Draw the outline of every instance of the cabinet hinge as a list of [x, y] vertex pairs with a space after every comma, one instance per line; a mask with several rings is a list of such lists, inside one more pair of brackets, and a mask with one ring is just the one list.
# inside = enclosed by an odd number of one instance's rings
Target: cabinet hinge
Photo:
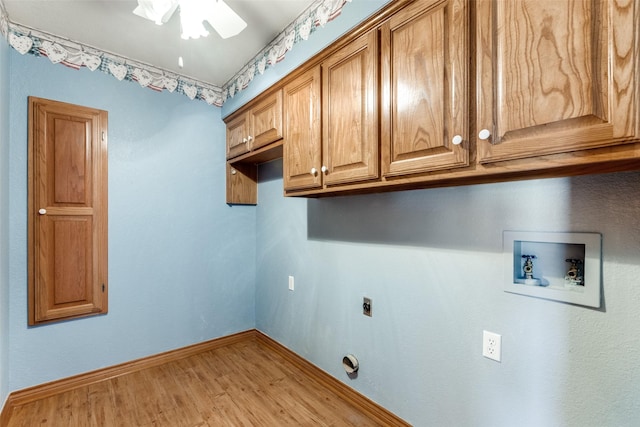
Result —
[[106, 285], [102, 284], [102, 291], [104, 294], [105, 290], [105, 286]]
[[102, 141], [104, 142], [106, 139], [106, 132], [103, 131], [101, 134]]

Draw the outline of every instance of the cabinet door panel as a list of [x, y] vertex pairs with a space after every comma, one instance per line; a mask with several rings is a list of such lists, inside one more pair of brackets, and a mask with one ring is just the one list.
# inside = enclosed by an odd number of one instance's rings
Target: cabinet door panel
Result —
[[[284, 190], [290, 190], [316, 188], [320, 187], [322, 183], [322, 177], [320, 173], [322, 149], [321, 141], [320, 112], [320, 67], [312, 69], [285, 86], [283, 98], [285, 117], [283, 153]], [[314, 168], [317, 173], [310, 173]]]
[[479, 158], [482, 163], [557, 153], [616, 144], [635, 135], [636, 101], [634, 97], [636, 81], [634, 66], [634, 2], [630, 0], [619, 2], [597, 0], [591, 1], [522, 0], [510, 1], [483, 0], [478, 2], [478, 113], [477, 132], [484, 128], [491, 131], [490, 141], [479, 141]]
[[377, 31], [371, 31], [328, 58], [322, 65], [322, 83], [323, 102], [322, 106], [323, 128], [323, 164], [327, 169], [324, 179], [325, 185], [356, 182], [379, 177], [377, 94], [378, 75], [377, 71], [378, 45]]
[[249, 135], [249, 125], [247, 115], [243, 114], [227, 124], [226, 130], [227, 142], [227, 159], [229, 159], [248, 152], [249, 150], [249, 145], [246, 137]]
[[465, 0], [451, 0], [444, 2], [418, 2], [398, 13], [382, 26], [382, 118], [383, 170], [385, 177], [468, 165], [468, 144], [454, 145], [452, 141], [454, 135], [459, 135], [466, 142], [468, 123], [467, 91], [468, 35], [468, 6]]
[[100, 288], [93, 285], [92, 231], [93, 227], [91, 216], [71, 216], [58, 215], [45, 218], [40, 222], [40, 236], [48, 257], [40, 260], [41, 280], [36, 281], [36, 291], [38, 298], [36, 319], [42, 320], [66, 318], [95, 311], [94, 301], [97, 297], [95, 293]]
[[252, 125], [252, 135], [251, 150], [254, 150], [282, 138], [282, 91], [277, 91], [274, 95], [270, 96], [262, 102], [251, 109], [250, 114]]

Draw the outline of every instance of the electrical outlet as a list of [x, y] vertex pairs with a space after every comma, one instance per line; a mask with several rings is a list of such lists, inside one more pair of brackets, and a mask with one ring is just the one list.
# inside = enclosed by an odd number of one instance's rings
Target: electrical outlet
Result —
[[372, 317], [372, 301], [370, 298], [364, 297], [363, 300], [363, 306], [362, 304], [363, 310], [363, 314], [367, 316]]
[[290, 291], [294, 291], [294, 276], [289, 276], [288, 279], [288, 288]]
[[501, 335], [486, 331], [483, 331], [483, 356], [490, 359], [500, 362], [501, 360]]

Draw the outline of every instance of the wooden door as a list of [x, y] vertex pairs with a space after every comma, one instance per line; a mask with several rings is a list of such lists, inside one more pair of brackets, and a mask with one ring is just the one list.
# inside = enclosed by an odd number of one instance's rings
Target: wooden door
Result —
[[282, 123], [282, 91], [279, 90], [262, 101], [251, 109], [249, 113], [251, 123], [249, 137], [250, 139], [251, 151], [283, 138]]
[[606, 1], [558, 0], [478, 0], [477, 5], [477, 134], [484, 130], [482, 137], [478, 142], [478, 154], [480, 162], [490, 162], [564, 152], [623, 143], [638, 133], [637, 66], [637, 46], [638, 6], [635, 0]]
[[382, 124], [382, 141], [383, 175], [387, 177], [469, 165], [468, 124], [468, 38], [469, 16], [467, 0], [449, 0], [443, 1], [417, 2], [405, 8], [383, 24], [381, 34]]
[[322, 63], [322, 119], [323, 163], [321, 167], [325, 186], [375, 179], [379, 177], [378, 100], [378, 32], [373, 30], [357, 39], [331, 56]]
[[249, 132], [249, 119], [246, 113], [244, 113], [227, 123], [226, 129], [227, 151], [227, 159], [229, 159], [248, 152], [249, 148], [248, 138]]
[[29, 97], [29, 325], [107, 312], [107, 140], [107, 112], [53, 101]]
[[322, 176], [320, 171], [322, 162], [320, 95], [320, 67], [314, 67], [291, 82], [284, 87], [283, 103], [284, 107], [284, 129], [283, 162], [284, 191], [317, 188], [322, 186]]

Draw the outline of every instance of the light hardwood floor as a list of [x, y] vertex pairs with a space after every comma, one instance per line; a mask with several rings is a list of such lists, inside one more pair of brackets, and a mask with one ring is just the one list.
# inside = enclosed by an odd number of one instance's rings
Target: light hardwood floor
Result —
[[270, 345], [259, 339], [251, 339], [89, 385], [14, 407], [8, 427], [58, 426], [62, 427], [113, 426], [318, 426], [374, 426], [389, 425], [370, 418], [366, 413], [326, 387]]

